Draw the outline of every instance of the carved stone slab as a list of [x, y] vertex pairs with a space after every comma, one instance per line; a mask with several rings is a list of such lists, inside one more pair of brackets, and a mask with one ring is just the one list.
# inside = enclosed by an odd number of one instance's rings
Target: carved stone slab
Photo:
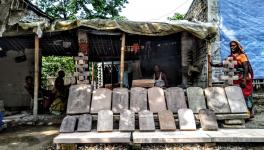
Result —
[[224, 89], [221, 87], [209, 87], [205, 89], [205, 94], [207, 101], [208, 108], [212, 110], [216, 113], [230, 113], [230, 109], [225, 93]]
[[113, 113], [120, 113], [122, 110], [127, 109], [128, 109], [129, 102], [128, 101], [129, 96], [128, 92], [128, 89], [126, 88], [116, 88], [113, 90], [112, 105], [112, 109]]
[[133, 87], [135, 88], [131, 88], [130, 93], [130, 110], [132, 110], [132, 111], [137, 113], [138, 112], [143, 110], [147, 110], [147, 89], [140, 87]]
[[144, 111], [141, 111], [137, 114], [139, 114], [139, 127], [140, 131], [153, 131], [155, 130], [155, 126], [154, 121], [153, 113], [147, 110], [142, 110]]
[[169, 130], [176, 130], [176, 127], [174, 118], [173, 113], [169, 110], [163, 110], [165, 111], [158, 112], [158, 116], [159, 120], [160, 130], [166, 130], [164, 131]]
[[91, 109], [91, 113], [97, 113], [101, 110], [111, 110], [111, 105], [112, 91], [108, 89], [104, 88], [101, 88], [94, 90], [92, 100]]
[[92, 116], [89, 114], [84, 114], [80, 116], [78, 120], [78, 124], [77, 131], [82, 132], [86, 132], [91, 131], [92, 125]]
[[166, 105], [164, 93], [163, 89], [158, 87], [153, 87], [148, 89], [148, 99], [150, 111], [154, 112], [155, 113], [160, 112], [158, 111], [166, 110]]
[[187, 108], [187, 106], [184, 93], [183, 89], [178, 87], [172, 87], [165, 90], [166, 101], [167, 103], [168, 110], [170, 110], [174, 113], [177, 113], [178, 111], [178, 109], [183, 108]]
[[178, 116], [179, 120], [180, 130], [196, 130], [196, 125], [194, 116], [192, 110], [190, 109], [182, 108], [184, 109], [179, 109], [178, 112]]
[[113, 131], [113, 112], [110, 110], [100, 110], [98, 113], [97, 127], [97, 131], [99, 132], [102, 132]]
[[60, 133], [71, 133], [75, 131], [75, 127], [77, 119], [75, 116], [66, 116], [63, 120], [60, 127]]
[[200, 109], [199, 112], [199, 117], [202, 129], [205, 130], [209, 131], [218, 130], [218, 126], [216, 116], [212, 110], [206, 109]]
[[70, 87], [69, 94], [68, 102], [67, 107], [67, 114], [74, 114], [89, 113], [90, 111], [90, 105], [92, 92], [92, 88], [91, 85], [79, 84], [81, 85], [73, 85]]
[[232, 113], [244, 113], [248, 111], [245, 101], [241, 88], [237, 86], [228, 86], [230, 87], [225, 87], [225, 91], [227, 96], [228, 102]]
[[204, 95], [203, 89], [199, 87], [188, 87], [187, 89], [187, 93], [189, 108], [195, 113], [199, 113], [199, 110], [202, 109], [206, 109], [206, 103]]
[[122, 131], [134, 131], [135, 129], [135, 113], [133, 111], [129, 110], [123, 110], [120, 114], [119, 126], [119, 130]]

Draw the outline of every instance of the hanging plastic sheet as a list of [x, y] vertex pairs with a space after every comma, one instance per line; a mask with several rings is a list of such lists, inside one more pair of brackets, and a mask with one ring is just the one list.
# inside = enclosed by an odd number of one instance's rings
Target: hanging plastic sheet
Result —
[[263, 68], [264, 60], [264, 9], [263, 0], [243, 0], [239, 1], [231, 0], [219, 0], [221, 24], [220, 23], [221, 46], [221, 51], [222, 59], [226, 58], [230, 53], [229, 42], [232, 40], [238, 40], [243, 46], [247, 55], [248, 55], [254, 71], [254, 79], [264, 79], [264, 66]]

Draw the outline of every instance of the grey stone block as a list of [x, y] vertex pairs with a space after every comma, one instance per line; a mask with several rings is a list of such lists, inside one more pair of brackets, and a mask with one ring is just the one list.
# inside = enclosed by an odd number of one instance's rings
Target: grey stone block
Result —
[[128, 109], [129, 102], [128, 99], [129, 98], [128, 89], [124, 88], [116, 88], [113, 90], [112, 105], [112, 109], [113, 113], [119, 113], [123, 111], [124, 109]]
[[225, 87], [225, 91], [227, 96], [228, 102], [232, 113], [246, 113], [248, 110], [246, 104], [245, 99], [242, 92], [241, 88], [237, 86], [227, 86], [229, 87]]
[[159, 131], [157, 130], [153, 132], [141, 132], [137, 131], [133, 132], [133, 142], [136, 143], [178, 143], [204, 143], [211, 142], [211, 138], [208, 135], [201, 131]]
[[230, 109], [225, 93], [224, 89], [220, 87], [209, 87], [205, 89], [205, 95], [207, 99], [207, 103], [208, 107], [216, 113], [229, 113], [231, 112]]
[[54, 138], [53, 142], [57, 144], [64, 143], [74, 144], [75, 143], [85, 143], [83, 144], [90, 143], [128, 143], [132, 142], [130, 141], [131, 137], [131, 133], [129, 132], [121, 132], [117, 131], [111, 132], [99, 132], [93, 131], [91, 132], [84, 132], [66, 133], [62, 133], [58, 135], [58, 136]]
[[168, 110], [171, 110], [173, 113], [177, 113], [178, 111], [178, 109], [185, 108], [187, 108], [187, 106], [185, 97], [183, 89], [178, 87], [172, 87], [165, 90], [166, 99]]
[[239, 119], [235, 119], [237, 120], [225, 120], [225, 124], [230, 125], [240, 125], [245, 124], [245, 120]]
[[130, 110], [123, 110], [120, 114], [119, 126], [119, 130], [122, 131], [134, 131], [135, 129], [135, 113]]
[[163, 110], [167, 110], [166, 105], [164, 93], [163, 89], [158, 87], [153, 87], [148, 89], [148, 99], [150, 111], [153, 111], [151, 112], [156, 113]]
[[60, 127], [60, 133], [71, 133], [75, 131], [76, 121], [77, 123], [77, 117], [75, 116], [66, 116], [63, 120]]
[[91, 113], [97, 113], [101, 110], [111, 110], [111, 105], [112, 91], [108, 89], [104, 88], [101, 88], [94, 90], [92, 100], [91, 109]]
[[184, 109], [179, 109], [178, 112], [178, 116], [180, 128], [180, 130], [196, 130], [196, 125], [194, 115], [191, 109], [182, 108]]
[[137, 113], [138, 112], [143, 110], [147, 110], [147, 89], [139, 87], [133, 87], [135, 88], [131, 88], [130, 93], [130, 110], [132, 110], [132, 111]]
[[148, 110], [144, 110], [142, 111], [141, 111], [138, 113], [139, 117], [139, 127], [140, 131], [154, 131], [155, 129], [155, 125], [154, 121], [153, 112], [147, 111]]
[[166, 131], [167, 130], [172, 130], [170, 131], [176, 130], [176, 127], [174, 118], [173, 113], [169, 110], [163, 110], [165, 111], [158, 112], [158, 116], [159, 120], [160, 130]]
[[78, 120], [78, 124], [77, 131], [80, 132], [86, 132], [91, 131], [92, 125], [92, 116], [89, 114], [84, 114], [80, 116]]
[[97, 127], [97, 131], [99, 132], [102, 132], [113, 131], [113, 112], [110, 110], [100, 110], [98, 113]]
[[199, 110], [202, 109], [206, 109], [206, 105], [203, 89], [199, 87], [188, 87], [187, 90], [188, 103], [190, 110], [191, 108], [194, 113], [199, 113]]
[[90, 111], [90, 105], [91, 99], [92, 89], [91, 85], [79, 84], [81, 85], [72, 85], [70, 88], [68, 101], [67, 108], [67, 114], [74, 114], [89, 113]]
[[202, 129], [205, 130], [218, 130], [218, 126], [217, 122], [216, 117], [213, 111], [208, 109], [200, 109], [199, 112], [199, 117]]

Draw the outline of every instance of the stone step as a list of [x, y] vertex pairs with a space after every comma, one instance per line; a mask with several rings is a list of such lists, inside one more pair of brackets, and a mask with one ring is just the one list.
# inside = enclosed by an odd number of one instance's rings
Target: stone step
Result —
[[73, 143], [71, 144], [78, 143], [130, 143], [131, 137], [131, 133], [129, 132], [121, 132], [117, 131], [111, 132], [97, 132], [94, 130], [91, 132], [84, 132], [66, 133], [62, 133], [55, 137], [53, 141], [56, 144], [65, 143]]
[[133, 132], [133, 143], [206, 143], [211, 142], [211, 138], [206, 134], [202, 131], [179, 131], [179, 130], [171, 132], [171, 131], [164, 132], [162, 131], [157, 130], [154, 132], [141, 132], [137, 131]]
[[217, 131], [204, 131], [207, 135], [211, 137], [213, 143], [214, 142], [228, 142], [232, 143], [239, 142], [237, 143], [244, 142], [264, 142], [264, 129], [220, 129]]
[[172, 132], [162, 132], [157, 130], [154, 132], [133, 132], [133, 142], [136, 143], [198, 143], [219, 142], [228, 142], [232, 143], [249, 142], [264, 142], [264, 129], [220, 129], [217, 131], [204, 131], [200, 130], [192, 131], [179, 131], [179, 130]]
[[66, 133], [62, 133], [55, 137], [53, 141], [55, 144], [59, 144], [90, 143], [132, 143], [130, 142], [137, 143], [195, 143], [220, 143], [227, 142], [231, 143], [258, 142], [264, 142], [264, 129], [220, 129], [217, 131], [204, 131], [201, 129], [194, 131], [182, 131], [178, 130], [174, 131], [162, 131], [158, 130], [151, 132], [141, 132], [138, 130], [132, 133], [133, 135], [131, 139], [131, 132], [120, 132], [116, 130], [112, 132], [97, 132], [94, 130], [91, 132], [84, 132]]

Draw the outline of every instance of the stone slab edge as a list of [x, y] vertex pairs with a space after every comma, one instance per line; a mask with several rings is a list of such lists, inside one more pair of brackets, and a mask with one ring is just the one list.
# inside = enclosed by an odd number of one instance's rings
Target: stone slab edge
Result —
[[111, 132], [99, 132], [94, 131], [90, 132], [84, 132], [66, 133], [62, 133], [57, 136], [53, 139], [53, 142], [56, 144], [63, 144], [72, 143], [70, 144], [79, 143], [130, 143], [131, 141], [131, 133], [129, 132], [121, 132], [117, 131]]

